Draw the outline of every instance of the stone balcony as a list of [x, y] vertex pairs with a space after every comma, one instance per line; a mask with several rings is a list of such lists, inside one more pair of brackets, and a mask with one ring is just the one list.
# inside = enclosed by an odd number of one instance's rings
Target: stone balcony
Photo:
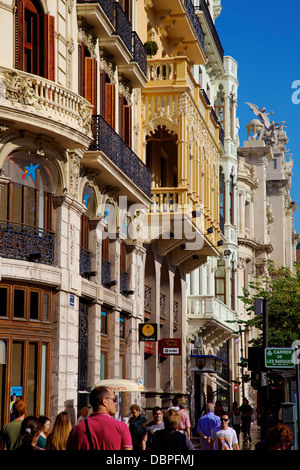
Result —
[[92, 108], [91, 104], [79, 95], [68, 89], [56, 83], [39, 76], [8, 68], [0, 67], [0, 123], [16, 130], [33, 132], [47, 139], [50, 139], [66, 148], [75, 148], [88, 147], [91, 141], [91, 122]]
[[168, 43], [169, 49], [173, 51], [175, 55], [181, 55], [184, 50], [190, 61], [196, 64], [205, 64], [206, 60], [204, 51], [205, 47], [205, 36], [199, 20], [196, 13], [192, 0], [144, 0], [146, 9], [152, 9], [161, 30], [161, 34]]
[[213, 296], [205, 295], [200, 296], [194, 295], [190, 295], [187, 299], [187, 303], [188, 321], [189, 325], [188, 330], [188, 334], [191, 339], [196, 335], [200, 333], [206, 346], [217, 348], [223, 344], [228, 339], [235, 334], [237, 326], [237, 314], [225, 304]]

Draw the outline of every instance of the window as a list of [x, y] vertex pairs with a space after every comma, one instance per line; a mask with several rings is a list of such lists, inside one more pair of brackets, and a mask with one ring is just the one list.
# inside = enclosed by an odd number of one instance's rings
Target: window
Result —
[[101, 80], [101, 115], [114, 130], [115, 126], [115, 85], [111, 83], [110, 79], [108, 75], [105, 71], [102, 71], [100, 76]]
[[1, 195], [1, 219], [15, 223], [21, 223], [31, 227], [36, 227], [51, 231], [53, 228], [53, 221], [54, 213], [52, 193], [56, 191], [58, 180], [58, 173], [55, 164], [49, 159], [45, 161], [25, 151], [19, 151], [12, 154], [5, 160], [3, 168], [4, 172], [10, 179], [9, 184], [2, 188]]
[[107, 335], [108, 333], [108, 326], [107, 315], [107, 311], [105, 310], [101, 310], [101, 333]]
[[124, 96], [121, 95], [119, 98], [120, 112], [120, 130], [119, 132], [120, 136], [129, 147], [131, 147], [132, 143], [132, 112], [131, 107], [127, 102], [127, 101]]
[[219, 204], [220, 224], [220, 228], [222, 232], [223, 234], [224, 232], [225, 212], [225, 175], [224, 175], [222, 167], [220, 167], [219, 180]]
[[55, 32], [54, 17], [44, 13], [39, 2], [35, 0], [19, 0], [17, 3], [17, 59], [17, 69], [47, 78], [51, 80], [55, 80]]
[[230, 286], [231, 304], [231, 309], [234, 310], [235, 310], [235, 276], [234, 263], [232, 260], [231, 264], [230, 275]]
[[100, 361], [100, 380], [103, 380], [107, 378], [108, 372], [108, 353], [106, 352], [101, 352]]
[[49, 323], [51, 320], [51, 308], [52, 296], [50, 290], [28, 286], [23, 286], [16, 284], [0, 285], [0, 319], [9, 319], [13, 321], [22, 319], [29, 323], [38, 321], [42, 323]]
[[216, 298], [224, 303], [226, 303], [226, 294], [225, 287], [226, 283], [225, 278], [226, 275], [225, 262], [223, 259], [219, 259], [217, 263], [217, 268], [215, 276], [215, 294]]
[[234, 179], [233, 175], [230, 176], [229, 189], [229, 213], [230, 221], [231, 225], [234, 225]]
[[121, 339], [125, 339], [125, 327], [126, 323], [125, 321], [125, 317], [124, 315], [120, 315], [120, 322], [119, 335]]

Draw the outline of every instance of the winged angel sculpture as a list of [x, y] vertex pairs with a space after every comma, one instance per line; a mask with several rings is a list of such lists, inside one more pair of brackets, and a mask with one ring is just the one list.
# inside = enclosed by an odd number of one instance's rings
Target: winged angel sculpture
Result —
[[[266, 112], [265, 106], [260, 109], [254, 104], [246, 102], [246, 103], [257, 117], [260, 123], [256, 123], [252, 120], [247, 127], [249, 140], [264, 140], [268, 145], [275, 146], [278, 142], [278, 135], [279, 131], [283, 129], [285, 121], [280, 122], [276, 123], [270, 120], [268, 116], [273, 114], [273, 110], [269, 113]], [[255, 132], [251, 139], [249, 131]]]

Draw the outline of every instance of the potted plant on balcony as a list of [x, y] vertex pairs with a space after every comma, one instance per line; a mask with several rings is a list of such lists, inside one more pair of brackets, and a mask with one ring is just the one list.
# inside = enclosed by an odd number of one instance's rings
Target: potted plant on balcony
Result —
[[144, 45], [145, 48], [148, 56], [149, 54], [151, 57], [155, 56], [158, 50], [158, 46], [156, 42], [157, 41], [147, 41]]

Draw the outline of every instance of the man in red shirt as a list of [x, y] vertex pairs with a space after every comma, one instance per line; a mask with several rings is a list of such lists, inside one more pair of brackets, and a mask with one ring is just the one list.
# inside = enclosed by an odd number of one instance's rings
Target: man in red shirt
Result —
[[116, 398], [112, 389], [104, 387], [97, 387], [90, 393], [90, 403], [93, 409], [93, 413], [87, 418], [74, 427], [70, 433], [67, 445], [67, 450], [132, 450], [132, 440], [128, 426], [124, 422], [116, 420], [113, 416], [116, 412]]

